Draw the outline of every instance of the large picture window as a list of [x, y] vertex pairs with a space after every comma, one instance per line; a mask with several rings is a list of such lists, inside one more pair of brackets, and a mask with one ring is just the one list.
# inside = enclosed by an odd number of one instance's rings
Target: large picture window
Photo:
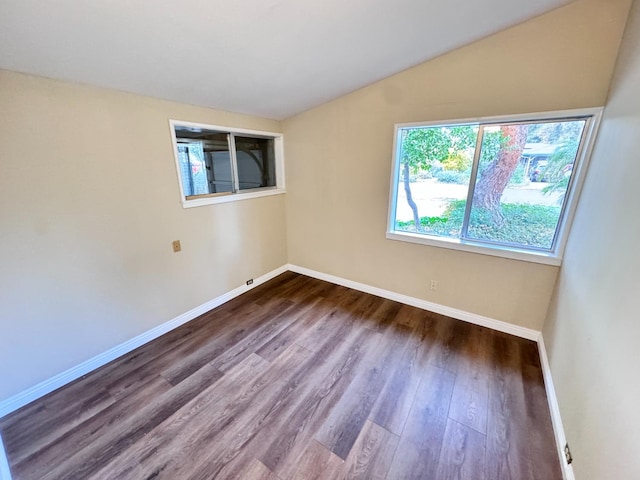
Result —
[[282, 134], [228, 128], [182, 122], [171, 121], [171, 127], [174, 143], [176, 162], [180, 183], [181, 198], [185, 207], [204, 205], [225, 202], [245, 198], [251, 198], [284, 192], [282, 150]]
[[600, 108], [574, 111], [395, 126], [395, 151], [390, 204], [388, 238], [552, 264], [560, 263], [568, 229], [600, 114]]

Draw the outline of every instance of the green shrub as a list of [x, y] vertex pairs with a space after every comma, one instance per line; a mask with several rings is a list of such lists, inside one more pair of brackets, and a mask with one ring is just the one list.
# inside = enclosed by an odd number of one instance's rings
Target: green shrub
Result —
[[[438, 223], [446, 223], [449, 219], [445, 217], [430, 217], [424, 216], [426, 217], [420, 217], [420, 222], [421, 226], [432, 226]], [[405, 222], [401, 221], [396, 221], [397, 228], [411, 230], [416, 231], [413, 227], [415, 223], [413, 220]]]
[[435, 173], [434, 177], [442, 183], [461, 184], [468, 184], [470, 176], [469, 172], [460, 172], [449, 170], [442, 170]]

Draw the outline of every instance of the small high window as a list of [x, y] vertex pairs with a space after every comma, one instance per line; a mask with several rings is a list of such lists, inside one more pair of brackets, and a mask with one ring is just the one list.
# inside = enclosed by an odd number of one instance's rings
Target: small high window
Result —
[[395, 151], [387, 238], [551, 264], [559, 264], [566, 239], [567, 231], [575, 206], [601, 109], [487, 118], [396, 126]]
[[282, 134], [228, 128], [181, 122], [171, 121], [176, 161], [180, 183], [181, 198], [185, 207], [205, 205], [261, 196], [284, 193], [282, 149]]

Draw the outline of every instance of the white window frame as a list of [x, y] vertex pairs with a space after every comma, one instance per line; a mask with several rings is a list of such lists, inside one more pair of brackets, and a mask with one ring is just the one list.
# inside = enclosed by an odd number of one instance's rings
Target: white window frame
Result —
[[[583, 185], [602, 114], [603, 107], [497, 116], [395, 124], [387, 230], [386, 239], [395, 240], [519, 260], [550, 265], [561, 265], [562, 259], [581, 190]], [[573, 117], [590, 117], [586, 122], [581, 145], [576, 158], [575, 165], [567, 192], [563, 214], [560, 218], [554, 247], [549, 251], [532, 250], [494, 243], [487, 243], [466, 239], [436, 236], [395, 230], [397, 200], [400, 175], [400, 155], [401, 143], [398, 139], [403, 128], [479, 124], [495, 124], [532, 121], [539, 123]]]
[[[205, 124], [170, 119], [169, 122], [179, 188], [180, 197], [183, 208], [188, 208], [225, 203], [282, 194], [286, 193], [285, 185], [283, 133], [280, 133]], [[187, 198], [184, 193], [181, 175], [180, 161], [178, 153], [178, 145], [175, 127], [197, 128], [230, 134], [233, 141], [233, 135], [273, 139], [274, 145], [276, 186], [229, 192], [211, 195], [199, 195], [194, 198]], [[235, 155], [231, 154], [232, 158], [232, 167], [235, 172], [235, 180], [237, 185], [237, 167]], [[234, 151], [235, 146], [232, 140], [229, 147]]]

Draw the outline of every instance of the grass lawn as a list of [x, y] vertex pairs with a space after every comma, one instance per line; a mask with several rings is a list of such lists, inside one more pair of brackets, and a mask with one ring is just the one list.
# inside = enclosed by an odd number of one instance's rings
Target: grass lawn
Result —
[[[474, 208], [471, 212], [467, 236], [471, 238], [496, 241], [506, 243], [544, 248], [551, 248], [561, 208], [557, 206], [521, 204], [502, 204], [502, 211], [505, 221], [500, 225], [496, 225], [489, 211], [481, 208]], [[423, 233], [430, 235], [456, 237], [460, 237], [465, 210], [465, 200], [456, 200], [451, 202], [441, 217], [421, 217], [420, 221]], [[417, 232], [413, 221], [399, 222], [395, 225], [398, 230]]]

